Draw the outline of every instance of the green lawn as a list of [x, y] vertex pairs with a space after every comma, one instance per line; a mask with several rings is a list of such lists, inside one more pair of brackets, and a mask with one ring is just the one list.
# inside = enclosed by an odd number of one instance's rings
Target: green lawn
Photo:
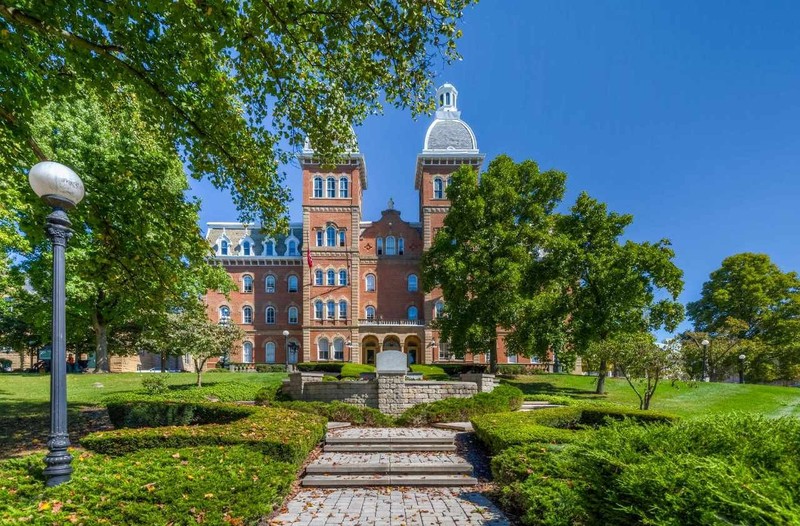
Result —
[[[44, 446], [49, 430], [49, 375], [8, 373], [0, 375], [0, 458], [11, 456], [26, 450], [30, 451]], [[105, 398], [114, 393], [142, 393], [141, 381], [143, 377], [162, 373], [121, 373], [100, 375], [86, 374], [71, 374], [67, 376], [67, 394], [69, 414], [69, 431], [73, 442], [89, 432], [109, 426], [104, 408], [92, 409], [101, 405]], [[278, 384], [287, 376], [283, 373], [241, 373], [215, 372], [203, 374], [203, 387], [197, 390], [192, 387], [196, 380], [196, 375], [188, 373], [166, 373], [171, 393], [185, 398], [189, 393], [194, 400], [217, 399], [224, 401], [250, 400], [261, 387]]]
[[[673, 386], [672, 382], [662, 382], [651, 404], [651, 409], [686, 417], [700, 416], [738, 411], [761, 414], [772, 417], [787, 416], [800, 417], [800, 388], [770, 386], [751, 384], [711, 383], [688, 383], [680, 382]], [[617, 403], [630, 407], [638, 407], [638, 399], [624, 379], [609, 378], [606, 383], [607, 395], [598, 397], [594, 392], [596, 378], [587, 376], [550, 374], [544, 375], [521, 376], [506, 382], [518, 387], [527, 395], [561, 395], [584, 399], [594, 399]]]

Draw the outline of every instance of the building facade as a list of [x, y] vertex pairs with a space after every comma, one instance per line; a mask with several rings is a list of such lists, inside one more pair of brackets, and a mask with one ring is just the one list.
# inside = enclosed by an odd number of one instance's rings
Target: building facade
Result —
[[[276, 238], [265, 237], [257, 227], [236, 223], [209, 222], [206, 238], [213, 247], [216, 262], [224, 267], [239, 287], [227, 297], [213, 290], [205, 296], [210, 320], [225, 321], [240, 324], [247, 336], [231, 352], [230, 361], [249, 363], [290, 363], [315, 361], [339, 361], [374, 364], [376, 353], [382, 350], [400, 350], [407, 354], [409, 363], [489, 362], [486, 355], [468, 355], [462, 360], [456, 359], [431, 325], [444, 306], [441, 290], [424, 293], [421, 287], [420, 259], [443, 222], [450, 206], [445, 193], [452, 173], [465, 164], [479, 171], [484, 160], [473, 131], [460, 117], [457, 89], [448, 83], [437, 90], [437, 113], [425, 136], [422, 149], [417, 157], [413, 183], [419, 198], [419, 222], [406, 222], [390, 201], [377, 220], [364, 221], [361, 207], [369, 183], [365, 158], [355, 145], [335, 167], [322, 166], [308, 143], [299, 157], [302, 173], [302, 222], [292, 223], [287, 234]], [[526, 358], [506, 355], [501, 338], [498, 363], [532, 363]]]

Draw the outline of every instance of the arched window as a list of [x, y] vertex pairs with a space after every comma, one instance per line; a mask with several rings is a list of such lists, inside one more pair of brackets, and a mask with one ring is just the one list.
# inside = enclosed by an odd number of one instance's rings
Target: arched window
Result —
[[298, 255], [297, 246], [297, 242], [291, 239], [288, 243], [287, 253], [286, 255], [290, 256], [294, 256]]
[[298, 292], [298, 280], [297, 276], [293, 275], [290, 275], [287, 280], [288, 292]]
[[338, 282], [339, 286], [346, 286], [347, 284], [347, 272], [345, 269], [341, 269], [340, 271], [339, 269], [339, 278]]
[[344, 340], [341, 338], [336, 338], [333, 343], [334, 345], [334, 360], [344, 360]]
[[250, 342], [243, 342], [243, 363], [253, 363], [254, 359], [253, 354], [253, 344]]
[[321, 338], [318, 342], [317, 347], [318, 345], [318, 360], [329, 360], [329, 340], [326, 338]]
[[249, 241], [245, 241], [242, 243], [242, 247], [243, 255], [246, 256], [250, 256], [251, 254], [251, 246]]
[[268, 306], [266, 309], [266, 323], [269, 324], [275, 324], [276, 322], [276, 309], [272, 306]]
[[435, 305], [435, 317], [437, 318], [441, 318], [443, 314], [444, 307], [444, 303], [441, 301], [437, 301]]
[[330, 299], [327, 303], [327, 318], [333, 320], [331, 319], [335, 319], [336, 312], [336, 305], [335, 301], [331, 300]]
[[298, 324], [299, 322], [299, 318], [298, 311], [297, 307], [292, 306], [288, 310], [288, 323], [291, 324]]
[[372, 306], [367, 306], [365, 310], [366, 319], [369, 321], [373, 321], [375, 318], [375, 308]]
[[349, 198], [349, 181], [347, 177], [342, 177], [339, 181], [339, 198]]
[[314, 197], [317, 198], [322, 198], [323, 196], [323, 179], [320, 177], [316, 177], [314, 180]]
[[221, 255], [228, 255], [228, 241], [226, 240], [222, 240], [220, 244], [220, 251]]
[[322, 230], [317, 230], [316, 233], [316, 247], [320, 247], [324, 245], [324, 234]]
[[445, 105], [449, 105], [448, 106], [451, 104], [451, 95], [448, 91], [448, 93], [445, 93]]
[[315, 269], [315, 285], [318, 286], [322, 286], [324, 283], [323, 276], [323, 272], [321, 269], [317, 269], [316, 271]]
[[446, 182], [446, 186], [449, 187], [452, 183], [452, 178], [451, 176], [447, 178]]
[[242, 316], [244, 325], [245, 324], [252, 324], [253, 322], [253, 312], [252, 307], [246, 305], [243, 309], [243, 316]]
[[396, 253], [396, 242], [394, 237], [389, 235], [386, 239], [386, 255], [395, 255]]
[[439, 99], [440, 106], [444, 106], [444, 94], [441, 94], [440, 97], [440, 101]]
[[336, 182], [335, 178], [331, 177], [330, 176], [327, 180], [327, 198], [335, 198], [336, 196]]
[[382, 255], [384, 250], [383, 238], [379, 236], [376, 240], [376, 245], [377, 255]]
[[265, 281], [265, 291], [268, 293], [274, 293], [276, 288], [276, 279], [274, 275], [270, 274], [266, 276]]
[[333, 226], [329, 226], [326, 230], [326, 246], [331, 247], [336, 246], [336, 230]]
[[274, 256], [275, 254], [275, 243], [272, 241], [267, 241], [265, 245], [265, 255], [268, 256]]
[[418, 277], [414, 274], [412, 274], [408, 276], [407, 281], [407, 288], [409, 292], [416, 292], [418, 289]]
[[376, 284], [375, 275], [373, 274], [367, 274], [365, 278], [365, 289], [367, 292], [371, 292], [376, 290]]
[[438, 177], [433, 180], [434, 190], [434, 199], [443, 199], [444, 195], [443, 180]]
[[326, 282], [328, 286], [333, 286], [335, 285], [336, 275], [335, 271], [333, 269], [329, 269], [326, 274], [327, 280]]
[[418, 316], [418, 310], [416, 306], [410, 306], [407, 311], [407, 314], [408, 320], [417, 320]]
[[219, 309], [219, 315], [220, 321], [229, 321], [230, 319], [230, 308], [227, 306], [221, 306]]
[[253, 291], [253, 280], [252, 276], [248, 275], [244, 275], [242, 279], [243, 287], [243, 292], [248, 293], [252, 293]]
[[323, 304], [322, 300], [317, 300], [314, 304], [314, 315], [315, 319], [322, 319], [323, 317]]
[[339, 319], [344, 320], [348, 319], [348, 311], [347, 307], [348, 307], [347, 301], [343, 300], [339, 300]]
[[266, 342], [265, 347], [265, 361], [268, 363], [274, 363], [276, 360], [276, 343], [269, 341], [271, 342]]
[[398, 254], [403, 256], [405, 247], [404, 246], [404, 237], [403, 239], [402, 237], [398, 239]]
[[344, 230], [340, 230], [338, 233], [339, 242], [339, 246], [343, 247], [346, 246], [346, 234]]

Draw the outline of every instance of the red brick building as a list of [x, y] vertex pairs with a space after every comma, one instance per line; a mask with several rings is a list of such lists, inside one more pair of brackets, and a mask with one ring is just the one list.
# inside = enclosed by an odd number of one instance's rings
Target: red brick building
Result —
[[[372, 364], [379, 350], [397, 349], [407, 353], [410, 363], [457, 362], [430, 324], [443, 304], [441, 291], [422, 293], [420, 278], [420, 261], [423, 252], [430, 246], [434, 233], [441, 227], [450, 205], [445, 193], [450, 174], [464, 164], [480, 169], [484, 159], [471, 128], [461, 119], [457, 106], [458, 91], [447, 83], [437, 90], [438, 111], [425, 136], [422, 151], [418, 154], [414, 179], [419, 198], [419, 223], [406, 222], [390, 201], [380, 218], [369, 222], [362, 219], [362, 201], [369, 184], [365, 158], [355, 146], [335, 168], [321, 166], [308, 145], [299, 156], [302, 172], [302, 222], [291, 224], [288, 234], [279, 238], [265, 238], [257, 228], [237, 223], [209, 223], [206, 238], [212, 246], [218, 263], [224, 266], [240, 288], [227, 298], [211, 290], [206, 299], [211, 320], [227, 318], [243, 327], [247, 337], [230, 353], [232, 362], [275, 363], [306, 361], [343, 361]], [[505, 355], [501, 345], [498, 363], [531, 363], [528, 359]], [[487, 356], [467, 356], [464, 361], [486, 363]]]

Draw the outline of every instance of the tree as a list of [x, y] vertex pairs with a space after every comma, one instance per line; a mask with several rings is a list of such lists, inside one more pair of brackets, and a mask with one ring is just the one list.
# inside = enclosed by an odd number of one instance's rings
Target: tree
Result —
[[4, 347], [12, 349], [19, 353], [21, 359], [20, 364], [24, 370], [25, 358], [29, 358], [29, 366], [33, 368], [35, 354], [51, 339], [43, 337], [46, 332], [36, 323], [42, 319], [41, 313], [49, 309], [51, 305], [38, 296], [19, 286], [13, 290], [13, 295], [6, 298], [0, 304], [0, 348]]
[[[739, 320], [730, 319], [713, 334], [709, 332], [687, 331], [681, 335], [682, 347], [682, 354], [687, 372], [694, 378], [702, 378], [704, 362], [709, 379], [713, 381], [721, 381], [735, 373], [738, 368], [738, 354], [748, 349], [747, 341], [740, 338], [744, 323]], [[708, 342], [707, 346], [702, 345], [704, 341]], [[752, 352], [752, 346], [748, 346]]]
[[[603, 346], [615, 338], [625, 335], [664, 329], [672, 331], [683, 318], [683, 306], [676, 301], [683, 287], [682, 272], [673, 262], [674, 254], [667, 239], [654, 243], [646, 242], [620, 241], [626, 229], [633, 220], [632, 216], [607, 211], [607, 206], [582, 192], [568, 215], [560, 216], [545, 255], [565, 278], [560, 281], [562, 303], [556, 306], [563, 311], [550, 318], [555, 325], [554, 331], [563, 331], [566, 344], [581, 355], [592, 346]], [[609, 359], [601, 358], [598, 362], [597, 394], [603, 394]]]
[[54, 98], [81, 96], [87, 84], [95, 93], [112, 94], [122, 87], [138, 99], [148, 124], [159, 130], [159, 142], [178, 147], [193, 177], [207, 177], [216, 187], [231, 190], [243, 221], [259, 218], [271, 230], [284, 230], [287, 194], [277, 167], [290, 159], [307, 135], [317, 151], [326, 158], [351, 139], [351, 124], [359, 124], [367, 115], [381, 112], [381, 94], [389, 104], [410, 108], [415, 114], [432, 110], [431, 84], [433, 67], [456, 60], [455, 42], [462, 35], [456, 24], [472, 0], [427, 1], [407, 0], [352, 1], [328, 0], [238, 2], [233, 0], [106, 2], [54, 0], [46, 2], [19, 1], [0, 5], [0, 159], [12, 160], [17, 170], [29, 167], [26, 151], [65, 162], [41, 145], [35, 129], [37, 110]]
[[[751, 374], [758, 371], [757, 377], [762, 380], [782, 379], [787, 380], [800, 377], [800, 278], [796, 272], [784, 272], [764, 254], [742, 253], [724, 259], [720, 268], [711, 273], [710, 278], [703, 286], [700, 299], [687, 305], [688, 314], [697, 331], [707, 332], [713, 337], [727, 333], [747, 344]], [[733, 332], [728, 329], [732, 326], [737, 327]]]
[[[179, 308], [194, 301], [208, 289], [230, 290], [233, 284], [223, 270], [206, 263], [211, 251], [197, 227], [199, 202], [186, 199], [187, 181], [179, 158], [172, 145], [161, 141], [157, 132], [143, 117], [143, 109], [136, 96], [118, 89], [114, 98], [97, 96], [87, 87], [81, 100], [55, 100], [38, 111], [31, 132], [42, 149], [74, 168], [80, 175], [87, 189], [86, 198], [70, 214], [75, 232], [67, 251], [67, 313], [71, 321], [70, 330], [81, 331], [90, 326], [95, 336], [96, 371], [108, 371], [109, 332], [134, 324], [143, 325], [150, 314]], [[51, 252], [42, 230], [43, 219], [47, 214], [45, 207], [30, 191], [25, 191], [26, 206], [17, 211], [18, 225], [33, 249], [22, 255], [21, 265], [40, 297], [50, 297], [51, 275]], [[21, 186], [28, 183], [15, 175], [12, 181]], [[136, 348], [128, 347], [121, 351], [134, 353]]]
[[451, 206], [442, 227], [435, 236], [430, 249], [423, 255], [422, 266], [423, 286], [427, 293], [440, 286], [445, 302], [444, 314], [433, 324], [441, 331], [441, 339], [449, 344], [455, 355], [461, 357], [468, 351], [474, 353], [490, 352], [491, 369], [496, 369], [499, 329], [509, 332], [506, 338], [510, 351], [525, 354], [532, 352], [525, 335], [516, 335], [526, 327], [519, 322], [519, 312], [525, 310], [527, 300], [525, 278], [530, 275], [530, 267], [536, 259], [552, 224], [553, 210], [563, 196], [565, 174], [553, 170], [541, 172], [535, 162], [529, 160], [518, 164], [506, 155], [492, 161], [481, 176], [471, 167], [462, 167], [453, 174], [447, 193]]
[[163, 343], [177, 349], [178, 354], [189, 354], [192, 358], [195, 371], [197, 375], [197, 386], [202, 387], [202, 373], [209, 359], [222, 356], [229, 351], [235, 342], [241, 340], [244, 336], [244, 331], [236, 325], [228, 323], [216, 323], [209, 321], [202, 308], [170, 314], [167, 322], [169, 338]]

